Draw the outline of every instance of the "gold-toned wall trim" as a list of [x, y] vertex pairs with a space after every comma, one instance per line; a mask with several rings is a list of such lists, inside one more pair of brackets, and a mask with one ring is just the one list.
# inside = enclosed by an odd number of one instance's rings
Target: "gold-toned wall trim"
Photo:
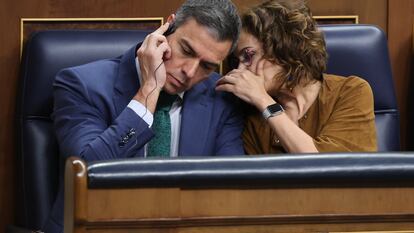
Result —
[[[20, 59], [21, 59], [23, 51], [24, 43], [24, 28], [25, 24], [32, 23], [43, 23], [41, 22], [49, 23], [58, 22], [56, 23], [67, 22], [71, 23], [80, 22], [148, 22], [159, 21], [161, 26], [162, 25], [164, 24], [164, 18], [162, 17], [145, 17], [141, 18], [21, 18], [20, 21]], [[218, 72], [221, 74], [223, 73], [223, 66], [221, 62], [219, 68]]]
[[162, 25], [164, 24], [164, 18], [162, 17], [144, 17], [140, 18], [21, 18], [20, 21], [20, 58], [21, 58], [23, 50], [24, 34], [24, 25], [28, 23], [45, 22], [49, 22], [47, 23], [54, 22], [109, 22], [144, 22], [159, 21], [161, 26]]
[[319, 20], [352, 20], [355, 24], [359, 24], [359, 16], [357, 15], [332, 15], [330, 16], [313, 16], [314, 19]]
[[[164, 17], [144, 17], [142, 18], [21, 18], [20, 21], [20, 59], [23, 51], [24, 35], [24, 27], [26, 23], [41, 22], [49, 22], [47, 23], [54, 22], [142, 22], [159, 21], [160, 25], [164, 24]], [[314, 19], [319, 20], [352, 20], [352, 23], [359, 24], [359, 15], [333, 15], [331, 16], [313, 16]], [[223, 75], [223, 66], [221, 62], [219, 69], [219, 73]]]

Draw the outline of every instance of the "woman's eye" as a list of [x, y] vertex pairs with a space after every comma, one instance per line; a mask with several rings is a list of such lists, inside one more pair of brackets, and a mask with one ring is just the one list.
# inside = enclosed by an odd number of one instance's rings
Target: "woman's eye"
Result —
[[242, 61], [246, 63], [250, 63], [252, 59], [252, 58], [248, 53], [244, 53], [243, 56]]
[[239, 58], [241, 63], [242, 63], [247, 66], [248, 66], [252, 65], [253, 58], [255, 54], [255, 51], [247, 49], [245, 49], [241, 54], [240, 58]]

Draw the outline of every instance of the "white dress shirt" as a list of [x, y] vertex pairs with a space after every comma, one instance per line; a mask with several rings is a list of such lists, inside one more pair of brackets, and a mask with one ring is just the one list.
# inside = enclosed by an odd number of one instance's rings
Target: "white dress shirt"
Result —
[[[174, 102], [169, 112], [170, 117], [171, 121], [171, 138], [170, 153], [170, 157], [178, 157], [179, 141], [180, 134], [181, 118], [182, 101], [184, 92], [178, 94], [179, 98]], [[147, 123], [150, 128], [153, 123], [154, 118], [152, 113], [141, 103], [133, 99], [132, 99], [127, 107], [131, 109]], [[142, 79], [138, 59], [137, 57], [135, 60], [137, 72], [139, 78], [139, 82], [142, 83]], [[145, 153], [145, 158], [147, 155], [147, 146], [146, 144], [144, 149]]]

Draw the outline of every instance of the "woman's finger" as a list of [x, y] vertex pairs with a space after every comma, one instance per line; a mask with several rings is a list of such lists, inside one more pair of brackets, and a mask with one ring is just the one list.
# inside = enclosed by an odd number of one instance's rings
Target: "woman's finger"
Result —
[[230, 92], [234, 93], [234, 85], [232, 84], [219, 84], [221, 85], [217, 85], [215, 89], [218, 91], [223, 91]]
[[224, 76], [217, 81], [216, 83], [217, 85], [226, 84], [235, 84], [237, 80], [237, 76], [235, 76], [231, 74], [226, 74], [228, 75]]
[[264, 65], [266, 61], [265, 59], [261, 59], [258, 63], [256, 70], [256, 75], [261, 76], [261, 77], [264, 76]]

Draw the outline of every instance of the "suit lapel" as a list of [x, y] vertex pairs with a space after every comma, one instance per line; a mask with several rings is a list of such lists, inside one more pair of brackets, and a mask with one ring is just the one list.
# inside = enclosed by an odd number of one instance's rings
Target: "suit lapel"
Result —
[[180, 156], [189, 156], [204, 155], [209, 130], [211, 122], [211, 117], [213, 105], [212, 98], [208, 94], [208, 88], [204, 83], [200, 83], [187, 92], [184, 97], [182, 118], [181, 121], [181, 126], [179, 152]]
[[118, 74], [114, 84], [114, 95], [113, 99], [117, 117], [121, 113], [131, 100], [136, 93], [139, 87], [139, 81], [136, 68], [135, 59], [136, 50], [138, 49], [141, 44], [139, 44], [128, 50], [120, 59]]

